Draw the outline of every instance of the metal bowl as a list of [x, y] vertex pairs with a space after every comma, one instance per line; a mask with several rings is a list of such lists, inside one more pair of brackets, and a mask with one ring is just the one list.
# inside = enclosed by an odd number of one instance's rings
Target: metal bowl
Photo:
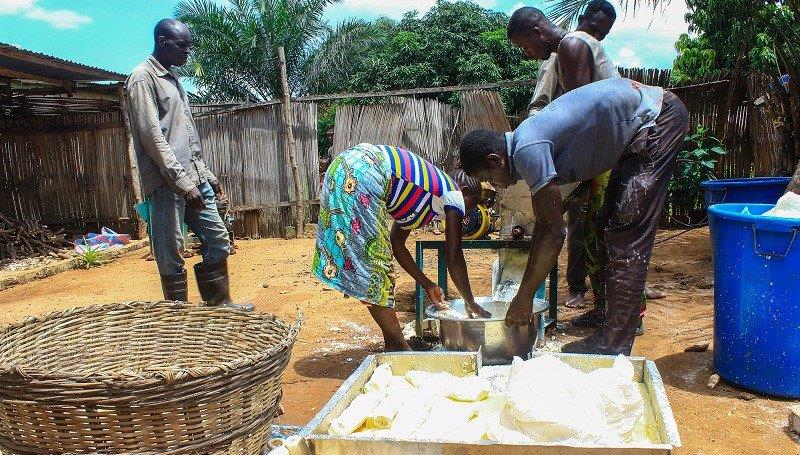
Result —
[[508, 364], [516, 356], [527, 359], [538, 342], [544, 339], [544, 317], [549, 305], [544, 300], [534, 299], [531, 323], [529, 325], [509, 327], [505, 325], [504, 319], [510, 302], [496, 301], [489, 297], [477, 297], [476, 302], [492, 314], [491, 318], [469, 319], [466, 313], [463, 298], [450, 301], [450, 310], [438, 310], [432, 305], [426, 308], [427, 315], [438, 320], [440, 340], [445, 349], [453, 351], [481, 351], [483, 364], [488, 365]]

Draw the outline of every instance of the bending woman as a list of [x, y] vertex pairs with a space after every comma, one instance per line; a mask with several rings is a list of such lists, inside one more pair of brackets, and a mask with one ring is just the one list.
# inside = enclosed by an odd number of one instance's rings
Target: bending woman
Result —
[[[429, 299], [440, 307], [446, 306], [444, 292], [419, 269], [405, 244], [411, 230], [421, 227], [435, 219], [444, 219], [446, 224], [446, 259], [451, 278], [464, 299], [470, 316], [488, 317], [489, 313], [475, 303], [468, 277], [461, 241], [464, 212], [480, 203], [481, 189], [478, 181], [461, 172], [454, 174], [461, 177], [458, 182], [419, 156], [400, 148], [384, 145], [361, 144], [343, 152], [332, 161], [325, 175], [320, 202], [319, 224], [313, 270], [317, 278], [325, 284], [368, 305], [369, 311], [383, 333], [386, 351], [410, 350], [395, 313], [393, 257], [424, 289]], [[387, 223], [389, 216], [395, 220], [390, 233]]]

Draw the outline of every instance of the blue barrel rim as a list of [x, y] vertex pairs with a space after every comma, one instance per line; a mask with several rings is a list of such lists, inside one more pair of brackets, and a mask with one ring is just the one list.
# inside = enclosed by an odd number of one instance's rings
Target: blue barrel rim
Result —
[[728, 186], [737, 187], [748, 186], [755, 184], [768, 184], [777, 185], [779, 184], [787, 186], [791, 180], [791, 177], [755, 177], [751, 178], [720, 179], [710, 180], [706, 180], [700, 183], [700, 186], [704, 188], [712, 188]]
[[[760, 224], [771, 225], [778, 224], [782, 226], [791, 225], [800, 229], [800, 218], [791, 218], [762, 215], [762, 213], [774, 207], [776, 204], [752, 203], [718, 203], [708, 207], [709, 214], [725, 219], [746, 222], [756, 222]], [[746, 207], [752, 213], [741, 213]]]

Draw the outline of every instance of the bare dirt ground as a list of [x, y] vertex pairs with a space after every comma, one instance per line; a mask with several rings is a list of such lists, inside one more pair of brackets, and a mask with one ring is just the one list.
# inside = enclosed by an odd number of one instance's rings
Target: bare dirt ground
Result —
[[[685, 353], [684, 348], [697, 342], [710, 342], [712, 338], [713, 297], [710, 249], [707, 230], [697, 230], [656, 246], [648, 282], [669, 294], [666, 299], [649, 302], [645, 335], [637, 339], [633, 353], [655, 360], [666, 384], [668, 394], [684, 444], [675, 454], [800, 454], [798, 442], [787, 430], [787, 407], [794, 402], [757, 396], [749, 401], [738, 396], [742, 391], [723, 382], [712, 391], [705, 386], [712, 369], [712, 349], [703, 353]], [[383, 341], [362, 304], [321, 287], [309, 274], [313, 243], [311, 239], [291, 240], [272, 239], [266, 240], [240, 241], [238, 253], [230, 258], [233, 292], [237, 297], [250, 299], [259, 311], [273, 312], [292, 321], [298, 308], [304, 313], [304, 325], [284, 378], [284, 423], [302, 425], [312, 418], [365, 356], [380, 349]], [[80, 305], [133, 300], [151, 300], [160, 298], [161, 292], [155, 264], [141, 259], [146, 250], [137, 250], [108, 265], [90, 270], [74, 270], [0, 292], [0, 324], [15, 321], [27, 316]], [[489, 251], [469, 251], [467, 255], [476, 296], [489, 291], [493, 253]], [[411, 308], [414, 287], [408, 276], [400, 273], [397, 301], [405, 308]], [[567, 328], [564, 333], [557, 331], [548, 334], [558, 341], [569, 340], [582, 334]], [[562, 308], [561, 316], [566, 317], [580, 311]], [[195, 302], [199, 299], [196, 289], [192, 288], [188, 297]], [[432, 273], [436, 258], [431, 257], [427, 270]], [[561, 282], [559, 298], [563, 302], [566, 290]], [[401, 319], [408, 322], [414, 316], [404, 312]], [[665, 238], [673, 233], [661, 232], [658, 238]], [[196, 257], [187, 260], [187, 267], [197, 261]]]

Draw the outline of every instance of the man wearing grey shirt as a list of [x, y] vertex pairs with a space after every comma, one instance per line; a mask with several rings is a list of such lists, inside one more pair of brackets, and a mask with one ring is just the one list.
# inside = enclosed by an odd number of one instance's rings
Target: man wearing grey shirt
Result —
[[180, 251], [182, 244], [182, 224], [188, 225], [201, 241], [203, 261], [194, 267], [200, 295], [207, 306], [224, 306], [242, 310], [253, 310], [252, 305], [237, 305], [230, 300], [227, 260], [230, 250], [230, 241], [226, 227], [217, 210], [216, 199], [224, 194], [221, 185], [202, 159], [200, 141], [191, 113], [186, 93], [172, 68], [186, 64], [191, 44], [191, 33], [184, 24], [174, 19], [162, 19], [155, 27], [154, 34], [155, 44], [153, 53], [135, 69], [126, 81], [127, 105], [143, 193], [151, 202], [151, 241], [161, 279], [164, 298], [168, 300], [187, 301], [187, 275]]
[[602, 233], [601, 278], [605, 285], [606, 317], [602, 327], [595, 335], [563, 347], [566, 352], [575, 352], [631, 355], [648, 264], [665, 199], [668, 182], [673, 172], [677, 153], [688, 130], [688, 114], [682, 102], [670, 92], [622, 78], [613, 78], [589, 84], [571, 91], [552, 102], [537, 115], [526, 120], [511, 134], [478, 129], [466, 135], [460, 145], [461, 165], [468, 175], [501, 187], [523, 180], [530, 186], [536, 222], [532, 235], [530, 256], [522, 283], [506, 314], [506, 323], [510, 325], [527, 324], [530, 320], [534, 293], [556, 261], [565, 238], [561, 192], [558, 185], [583, 181], [612, 170], [604, 203], [599, 216], [599, 227]]

